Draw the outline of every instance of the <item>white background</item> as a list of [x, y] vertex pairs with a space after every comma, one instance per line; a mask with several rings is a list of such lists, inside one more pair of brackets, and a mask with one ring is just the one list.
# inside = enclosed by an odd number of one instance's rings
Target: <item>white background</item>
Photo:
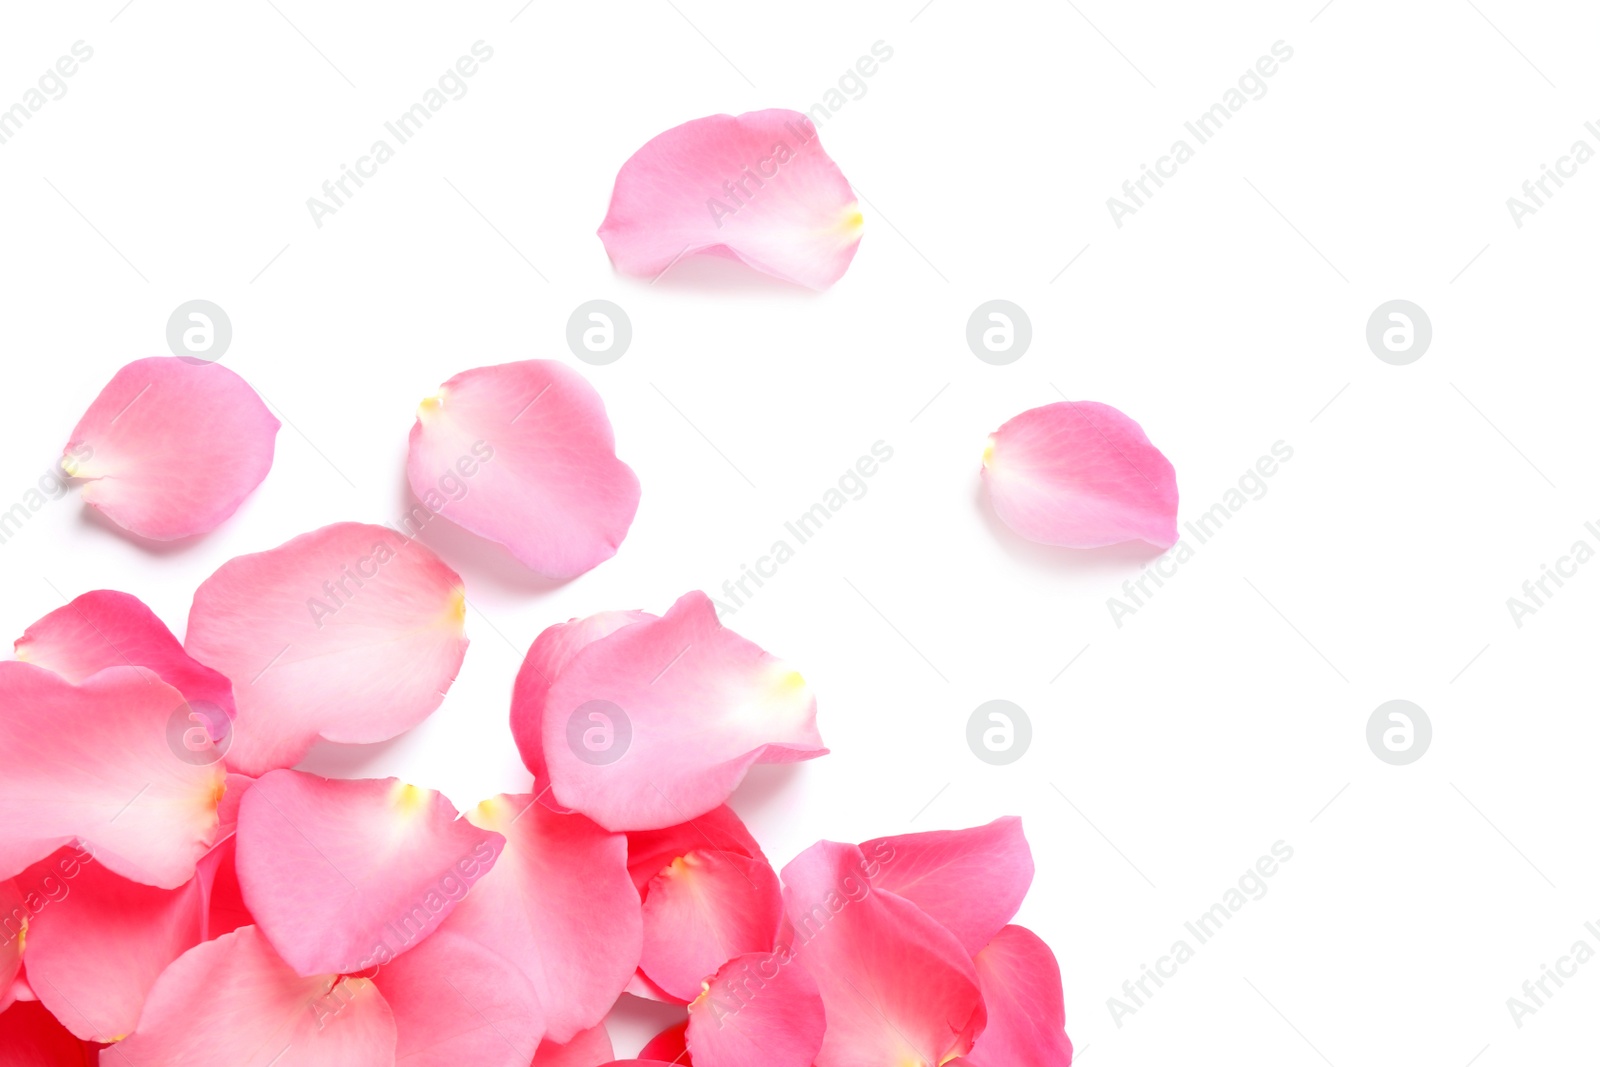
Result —
[[[336, 520], [393, 521], [406, 507], [402, 460], [417, 401], [460, 369], [534, 356], [573, 362], [599, 389], [645, 495], [616, 559], [558, 588], [441, 521], [425, 538], [469, 583], [471, 652], [441, 711], [410, 735], [366, 750], [319, 749], [305, 766], [326, 773], [403, 776], [467, 804], [530, 783], [509, 740], [507, 695], [522, 652], [545, 625], [605, 608], [663, 609], [690, 587], [717, 593], [881, 438], [895, 458], [728, 624], [802, 669], [818, 693], [829, 758], [755, 773], [733, 801], [779, 864], [808, 844], [1024, 816], [1039, 872], [1020, 918], [1052, 944], [1064, 968], [1069, 1029], [1086, 1064], [1549, 1064], [1593, 1056], [1600, 962], [1589, 964], [1518, 1030], [1504, 1002], [1600, 920], [1595, 838], [1593, 617], [1600, 565], [1590, 565], [1518, 630], [1504, 603], [1600, 518], [1592, 472], [1597, 161], [1517, 229], [1504, 202], [1600, 120], [1599, 17], [1586, 5], [1469, 0], [1194, 4], [720, 3], [343, 4], [97, 0], [76, 5], [8, 5], [0, 19], [0, 107], [13, 103], [78, 39], [95, 55], [0, 153], [6, 417], [0, 421], [0, 509], [21, 498], [119, 365], [165, 351], [166, 317], [186, 299], [215, 300], [233, 319], [227, 365], [254, 384], [284, 420], [272, 474], [234, 517], [209, 536], [174, 548], [141, 547], [89, 517], [73, 495], [44, 508], [0, 550], [6, 624], [14, 632], [81, 591], [110, 586], [139, 594], [180, 633], [193, 587], [223, 561]], [[852, 268], [830, 293], [810, 295], [721, 262], [685, 260], [654, 285], [614, 275], [596, 235], [619, 164], [654, 133], [703, 114], [813, 105], [879, 39], [895, 53], [821, 133], [863, 199], [866, 233]], [[1150, 558], [1142, 550], [1053, 551], [1018, 541], [981, 505], [977, 466], [986, 435], [1013, 414], [1066, 396], [1112, 403], [1139, 421], [1177, 467], [1184, 520], [1195, 519], [1280, 439], [1295, 457], [1120, 630], [1104, 602]], [[1295, 52], [1253, 100], [1120, 230], [1104, 203], [1281, 39]], [[481, 38], [495, 57], [320, 230], [304, 205]], [[1119, 1029], [1106, 1005], [1280, 839], [1295, 855], [1224, 930]], [[587, 368], [565, 349], [567, 315], [593, 297], [627, 308], [635, 342], [617, 364]], [[1363, 340], [1371, 310], [1394, 297], [1416, 301], [1432, 316], [1433, 347], [1410, 367], [1380, 363]], [[963, 340], [971, 309], [999, 296], [1029, 311], [1034, 345], [1010, 367], [981, 364]], [[966, 749], [968, 714], [997, 696], [1027, 709], [1035, 739], [1019, 763], [991, 768]], [[1366, 748], [1367, 716], [1397, 696], [1427, 709], [1435, 740], [1417, 764], [1389, 767]], [[638, 1047], [647, 1011], [616, 1030], [619, 1055]]]

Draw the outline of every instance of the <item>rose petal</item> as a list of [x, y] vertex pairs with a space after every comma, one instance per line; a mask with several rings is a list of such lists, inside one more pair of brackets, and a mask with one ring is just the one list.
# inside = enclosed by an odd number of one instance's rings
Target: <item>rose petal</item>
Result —
[[91, 1067], [99, 1060], [95, 1047], [82, 1041], [73, 1035], [45, 1008], [37, 1002], [20, 1002], [0, 1013], [0, 1050], [4, 1050], [3, 1062], [8, 1067]]
[[[604, 1024], [579, 1032], [569, 1043], [557, 1044], [547, 1041], [541, 1044], [533, 1059], [531, 1067], [597, 1067], [612, 1060], [615, 1051]], [[677, 1067], [691, 1067], [686, 1062]]]
[[776, 875], [765, 861], [718, 851], [696, 849], [675, 860], [649, 883], [643, 905], [644, 937], [640, 968], [648, 978], [672, 995], [686, 1001], [699, 995], [704, 980], [734, 956], [771, 950], [783, 911], [782, 892]]
[[655, 278], [686, 254], [709, 251], [731, 255], [759, 271], [814, 289], [827, 289], [845, 273], [860, 241], [862, 217], [849, 183], [825, 152], [812, 122], [799, 112], [771, 108], [737, 116], [715, 115], [682, 124], [651, 139], [621, 167], [599, 236], [618, 271]]
[[1172, 465], [1131, 418], [1106, 404], [1083, 401], [1054, 403], [1024, 412], [1003, 424], [990, 438], [981, 472], [997, 515], [1007, 526], [1028, 540], [1074, 548], [1092, 548], [1140, 539], [1165, 550], [1177, 542], [1178, 489]]
[[956, 935], [969, 955], [978, 953], [1016, 913], [1031, 883], [1035, 867], [1018, 817], [1004, 817], [981, 827], [951, 831], [936, 831], [875, 839], [859, 846], [864, 854], [879, 861], [871, 881], [875, 889], [890, 891], [911, 901]]
[[238, 712], [228, 766], [253, 776], [298, 762], [318, 736], [342, 743], [371, 743], [391, 738], [418, 724], [437, 708], [460, 667], [468, 643], [463, 634], [465, 603], [459, 576], [423, 546], [381, 526], [341, 522], [300, 536], [272, 550], [232, 558], [208, 578], [196, 591], [185, 638], [188, 653], [234, 680]]
[[528, 1067], [543, 1034], [544, 1020], [533, 990], [517, 968], [501, 956], [467, 938], [442, 929], [380, 970], [374, 980], [394, 1015], [397, 1034], [396, 1067]]
[[21, 957], [31, 916], [23, 891], [14, 879], [0, 880], [0, 1012], [4, 1011], [15, 999], [14, 985], [21, 969]]
[[822, 1046], [826, 1027], [824, 1003], [812, 975], [797, 961], [781, 953], [761, 952], [733, 958], [711, 980], [705, 993], [691, 1004], [687, 1040], [700, 1067], [810, 1067]]
[[271, 466], [278, 423], [246, 381], [219, 364], [198, 364], [172, 356], [136, 360], [117, 372], [81, 418], [63, 452], [62, 468], [72, 477], [86, 480], [81, 498], [120, 526], [141, 537], [166, 541], [208, 532], [229, 517], [264, 478]]
[[197, 870], [204, 896], [203, 939], [210, 940], [244, 926], [257, 924], [243, 898], [243, 892], [238, 880], [236, 861], [237, 836], [230, 835], [227, 839], [219, 843], [200, 861]]
[[816, 702], [801, 676], [749, 641], [722, 627], [708, 597], [696, 591], [680, 598], [663, 618], [629, 625], [584, 647], [552, 681], [543, 715], [543, 744], [552, 792], [559, 803], [616, 830], [655, 829], [695, 819], [725, 802], [753, 763], [808, 760], [825, 753], [815, 722]]
[[345, 1067], [394, 1067], [397, 1030], [390, 1009], [370, 979], [324, 975], [301, 977], [276, 955], [255, 927], [246, 926], [189, 950], [166, 970], [152, 988], [136, 1031], [116, 1047], [119, 1054], [105, 1061], [143, 1067]]
[[987, 1025], [969, 1054], [959, 1062], [970, 1067], [1070, 1067], [1074, 1049], [1066, 1033], [1061, 975], [1055, 957], [1047, 945], [1029, 930], [1015, 925], [1005, 927], [974, 959], [988, 1013]]
[[0, 776], [0, 877], [10, 877], [76, 839], [87, 845], [101, 864], [122, 877], [172, 890], [193, 877], [196, 863], [215, 840], [224, 779], [220, 766], [202, 766], [178, 757], [168, 745], [168, 725], [174, 712], [187, 707], [182, 695], [143, 667], [109, 667], [76, 686], [50, 671], [19, 661], [0, 662], [0, 752], [5, 753], [7, 768]]
[[644, 1060], [666, 1061], [679, 1067], [693, 1067], [687, 1044], [687, 1031], [690, 1021], [685, 1021], [662, 1031], [650, 1040], [639, 1052], [639, 1057]]
[[635, 831], [628, 834], [628, 861], [630, 874], [642, 896], [650, 882], [675, 860], [697, 849], [723, 852], [767, 862], [765, 855], [738, 815], [726, 805], [722, 805], [691, 821], [658, 830]]
[[443, 796], [393, 779], [332, 780], [288, 769], [263, 775], [241, 802], [236, 864], [245, 903], [278, 954], [301, 975], [359, 972], [390, 961], [425, 938], [454, 910], [468, 889], [494, 865], [504, 840], [461, 819]]
[[573, 578], [615, 555], [637, 511], [641, 488], [632, 470], [615, 456], [613, 432], [598, 392], [580, 374], [556, 361], [532, 360], [467, 370], [445, 382], [436, 396], [424, 401], [411, 432], [408, 466], [409, 483], [427, 511], [439, 513], [472, 532], [506, 546], [516, 558], [535, 571], [553, 579]]
[[790, 953], [814, 977], [826, 1009], [827, 1032], [815, 1062], [818, 1067], [866, 1067], [883, 1063], [933, 1067], [968, 1051], [985, 1018], [975, 967], [956, 937], [912, 903], [894, 894], [873, 889], [868, 879], [873, 865], [857, 846], [821, 841], [784, 867], [785, 903], [794, 938]]
[[499, 862], [465, 899], [445, 927], [501, 954], [522, 970], [545, 1009], [548, 1039], [563, 1044], [602, 1020], [638, 964], [642, 939], [639, 899], [626, 870], [626, 838], [605, 832], [583, 816], [558, 814], [528, 796], [499, 795], [466, 813], [473, 824], [504, 835], [506, 844]]

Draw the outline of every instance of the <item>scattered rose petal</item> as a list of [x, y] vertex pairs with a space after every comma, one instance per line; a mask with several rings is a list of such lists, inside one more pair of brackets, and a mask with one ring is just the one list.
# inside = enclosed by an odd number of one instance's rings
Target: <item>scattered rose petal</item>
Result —
[[664, 1061], [682, 1067], [693, 1067], [687, 1044], [687, 1030], [690, 1023], [686, 1018], [683, 1022], [664, 1030], [651, 1039], [639, 1052], [639, 1059]]
[[1074, 548], [1092, 548], [1140, 539], [1165, 550], [1177, 542], [1178, 489], [1172, 465], [1132, 419], [1108, 405], [1086, 401], [1054, 403], [1024, 412], [1003, 424], [990, 438], [984, 456], [982, 475], [997, 515], [1010, 528], [1028, 540]]
[[621, 167], [600, 236], [615, 267], [623, 273], [655, 278], [684, 256], [705, 251], [729, 255], [764, 273], [814, 289], [827, 289], [846, 272], [861, 238], [862, 216], [849, 183], [823, 149], [815, 127], [807, 116], [783, 108], [734, 115], [716, 115], [691, 121], [654, 137]]
[[75, 1037], [41, 1005], [35, 1002], [20, 1002], [0, 1013], [0, 1050], [4, 1050], [5, 1067], [91, 1067], [98, 1062], [96, 1047]]
[[703, 981], [734, 956], [771, 950], [783, 911], [782, 892], [776, 875], [765, 861], [725, 852], [696, 849], [674, 860], [649, 883], [643, 903], [644, 940], [640, 968], [649, 979], [674, 996], [688, 1002], [700, 993]]
[[437, 708], [460, 667], [468, 643], [463, 633], [465, 603], [459, 576], [423, 546], [381, 526], [341, 522], [300, 536], [274, 549], [229, 559], [197, 589], [185, 640], [188, 654], [233, 679], [238, 713], [227, 765], [251, 776], [298, 762], [318, 737], [342, 743], [372, 743], [389, 739], [415, 726]]
[[506, 546], [519, 561], [548, 578], [564, 580], [581, 574], [615, 555], [634, 518], [640, 498], [640, 485], [632, 470], [615, 456], [613, 431], [600, 396], [582, 375], [556, 361], [532, 360], [468, 370], [450, 379], [422, 405], [410, 435], [408, 474], [411, 488], [429, 512], [441, 514], [473, 533]]
[[0, 1013], [6, 1010], [15, 998], [14, 984], [21, 969], [21, 957], [31, 916], [25, 895], [14, 879], [0, 880]]
[[393, 1013], [397, 1032], [396, 1067], [527, 1067], [540, 1043], [545, 1024], [534, 993], [520, 971], [503, 957], [469, 939], [447, 931], [437, 931], [379, 971], [374, 980]]
[[675, 860], [694, 850], [709, 850], [747, 857], [766, 863], [767, 859], [743, 822], [729, 806], [722, 805], [691, 821], [657, 830], [628, 832], [628, 862], [630, 874], [642, 897], [650, 882]]
[[241, 801], [236, 862], [242, 894], [263, 935], [283, 959], [301, 975], [357, 973], [388, 962], [418, 944], [454, 910], [472, 885], [491, 869], [503, 843], [501, 836], [464, 821], [442, 795], [392, 779], [332, 780], [290, 769], [265, 774]]
[[958, 1062], [971, 1067], [1070, 1067], [1074, 1049], [1066, 1033], [1061, 975], [1054, 955], [1043, 941], [1025, 927], [1007, 925], [974, 959], [988, 1013], [987, 1025], [969, 1054]]
[[[812, 975], [799, 962], [783, 953], [761, 952], [732, 958], [709, 982], [705, 993], [691, 1005], [687, 1041], [699, 1067], [811, 1067], [822, 1046], [826, 1027], [824, 1004]], [[849, 1063], [908, 1063], [917, 1061], [872, 1060], [869, 1052]]]
[[82, 499], [134, 535], [157, 540], [171, 540], [209, 532], [230, 516], [265, 477], [272, 464], [275, 437], [280, 425], [246, 381], [220, 364], [197, 364], [173, 356], [137, 360], [120, 369], [102, 390], [77, 425], [63, 452], [62, 469], [71, 477], [84, 480]]
[[242, 888], [239, 884], [236, 863], [237, 836], [231, 835], [216, 846], [199, 862], [198, 873], [204, 895], [203, 909], [203, 939], [210, 940], [243, 926], [257, 924], [244, 901]]
[[[598, 1067], [612, 1060], [615, 1052], [604, 1024], [579, 1032], [569, 1043], [558, 1044], [547, 1041], [541, 1044], [533, 1059], [531, 1067]], [[685, 1061], [676, 1067], [692, 1067]]]

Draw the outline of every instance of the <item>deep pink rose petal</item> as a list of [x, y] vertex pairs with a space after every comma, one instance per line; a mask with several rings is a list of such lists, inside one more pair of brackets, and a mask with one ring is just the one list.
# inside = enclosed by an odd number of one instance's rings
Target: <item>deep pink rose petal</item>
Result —
[[230, 836], [215, 846], [198, 864], [198, 874], [204, 895], [203, 940], [210, 940], [243, 926], [257, 924], [244, 901], [242, 888], [239, 884], [236, 863], [237, 836]]
[[544, 709], [543, 744], [551, 788], [558, 803], [615, 830], [657, 829], [694, 819], [724, 803], [753, 763], [803, 761], [826, 753], [816, 726], [816, 701], [801, 675], [746, 639], [721, 626], [709, 598], [694, 591], [680, 598], [664, 617], [625, 627], [582, 648], [552, 682]]
[[[547, 1041], [541, 1044], [533, 1059], [531, 1067], [599, 1067], [613, 1059], [614, 1049], [604, 1024], [579, 1032], [570, 1042], [559, 1044]], [[689, 1067], [686, 1063], [677, 1067]]]
[[492, 871], [470, 892], [445, 927], [501, 954], [522, 970], [544, 1008], [548, 1039], [563, 1044], [602, 1020], [636, 968], [641, 951], [642, 923], [638, 896], [626, 871], [626, 838], [606, 832], [582, 816], [556, 813], [528, 796], [499, 795], [466, 813], [474, 824], [505, 836], [505, 850]]
[[0, 1012], [4, 1011], [16, 997], [13, 987], [21, 968], [21, 956], [31, 916], [25, 897], [14, 879], [0, 880]]
[[35, 1002], [20, 1002], [0, 1013], [0, 1048], [4, 1054], [0, 1059], [6, 1067], [92, 1067], [98, 1060], [96, 1047], [75, 1037], [40, 1004]]
[[1065, 1031], [1065, 1017], [1060, 969], [1052, 952], [1042, 940], [1022, 926], [1006, 926], [977, 956], [975, 961], [988, 1014], [988, 1023], [970, 1053], [960, 1062], [971, 1067], [1070, 1067], [1074, 1048]]
[[784, 867], [785, 905], [793, 927], [791, 955], [814, 977], [826, 1008], [827, 1034], [815, 1061], [817, 1067], [865, 1067], [882, 1064], [938, 1065], [967, 1052], [986, 1019], [974, 964], [953, 934], [906, 899], [872, 888], [868, 879], [873, 863], [855, 846], [821, 841]]
[[632, 523], [640, 498], [639, 482], [631, 469], [615, 456], [613, 431], [600, 396], [582, 375], [556, 361], [532, 360], [468, 370], [443, 383], [437, 395], [423, 402], [410, 435], [408, 474], [411, 488], [426, 508], [483, 537], [506, 546], [517, 559], [538, 573], [557, 580], [574, 577], [613, 557]]
[[684, 123], [651, 139], [621, 167], [599, 236], [618, 271], [655, 278], [685, 255], [708, 251], [730, 255], [767, 274], [814, 289], [827, 289], [846, 272], [860, 240], [863, 220], [850, 184], [823, 149], [814, 124], [803, 114], [780, 108], [734, 115], [716, 115]]
[[373, 979], [394, 1014], [397, 1036], [396, 1067], [528, 1067], [544, 1031], [544, 1020], [533, 990], [519, 970], [505, 958], [467, 938], [443, 929], [425, 938], [416, 947], [380, 969]]
[[644, 938], [640, 967], [647, 977], [674, 996], [688, 1002], [701, 992], [703, 982], [733, 956], [770, 951], [783, 913], [782, 892], [776, 875], [765, 861], [723, 852], [697, 849], [675, 860], [649, 883], [643, 904]]
[[109, 667], [76, 686], [50, 671], [17, 661], [0, 662], [0, 749], [7, 763], [0, 777], [0, 877], [10, 877], [74, 840], [82, 841], [108, 869], [129, 879], [168, 889], [180, 887], [194, 875], [196, 862], [214, 842], [219, 822], [217, 811], [225, 780], [221, 765], [203, 766], [179, 758], [168, 744], [168, 725], [173, 713], [187, 706], [183, 696], [144, 667]]
[[1132, 419], [1108, 405], [1086, 401], [1054, 403], [1027, 411], [1004, 423], [990, 438], [984, 456], [982, 475], [997, 515], [1010, 528], [1029, 540], [1074, 548], [1092, 548], [1140, 539], [1165, 550], [1177, 542], [1178, 487], [1172, 465]]
[[693, 1067], [687, 1044], [687, 1030], [690, 1022], [687, 1020], [664, 1030], [651, 1039], [639, 1052], [639, 1059], [665, 1061], [681, 1067]]
[[1032, 857], [1018, 817], [1004, 817], [983, 826], [953, 831], [936, 831], [875, 839], [859, 846], [866, 856], [878, 859], [877, 869], [871, 880], [875, 889], [891, 891], [913, 902], [957, 936], [969, 954], [977, 954], [1015, 914], [1027, 892], [1034, 873]]
[[236, 862], [244, 900], [278, 954], [301, 975], [360, 972], [394, 959], [432, 932], [454, 910], [473, 883], [489, 872], [504, 842], [500, 836], [464, 821], [442, 795], [391, 779], [331, 780], [292, 770], [278, 770], [261, 777], [241, 803]]
[[[822, 1046], [826, 1027], [824, 1004], [813, 977], [799, 962], [780, 953], [764, 952], [735, 957], [712, 978], [705, 993], [691, 1005], [687, 1041], [699, 1067], [811, 1067]], [[881, 1063], [911, 1063], [916, 1061], [880, 1060]]]
[[628, 861], [630, 873], [642, 896], [649, 883], [675, 860], [694, 850], [708, 850], [752, 858], [767, 863], [765, 855], [738, 815], [724, 804], [689, 822], [657, 830], [628, 832]]
[[121, 527], [143, 538], [170, 540], [208, 532], [230, 516], [265, 477], [271, 465], [278, 423], [246, 381], [220, 364], [197, 364], [173, 356], [136, 360], [118, 371], [80, 419], [63, 453], [62, 466], [68, 475], [85, 480], [81, 497]]
[[214, 742], [223, 739], [227, 724], [215, 721], [214, 708], [231, 718], [235, 715], [231, 683], [225, 676], [191, 658], [161, 620], [140, 599], [120, 591], [100, 590], [84, 594], [32, 624], [14, 644], [17, 658], [48, 669], [77, 684], [107, 666], [132, 665], [149, 668], [186, 697]]
[[[100, 1042], [116, 1041], [134, 1029], [148, 991], [166, 967], [202, 939], [202, 894], [198, 876], [176, 890], [159, 889], [122, 879], [95, 862], [80, 863], [65, 850], [20, 875], [17, 883], [47, 895], [55, 887], [58, 896], [40, 909], [28, 925], [25, 956], [29, 980], [40, 1001], [79, 1038]], [[73, 864], [76, 876], [65, 879], [58, 869], [62, 860]]]
[[465, 602], [459, 576], [428, 549], [384, 527], [341, 522], [297, 537], [277, 548], [228, 560], [197, 589], [190, 615], [185, 646], [190, 655], [233, 679], [238, 712], [228, 765], [251, 776], [298, 762], [317, 737], [344, 743], [371, 743], [389, 739], [417, 725], [438, 707], [461, 665], [468, 642], [463, 633]]
[[394, 1067], [396, 1034], [392, 1012], [370, 979], [331, 975], [300, 977], [276, 955], [255, 927], [247, 926], [189, 950], [166, 970], [153, 986], [135, 1032], [116, 1046], [118, 1054], [103, 1058], [106, 1067], [123, 1063], [137, 1067], [384, 1067]]
[[[525, 764], [538, 782], [546, 782], [548, 775], [543, 753], [542, 728], [545, 701], [551, 682], [583, 647], [629, 623], [655, 619], [653, 615], [637, 611], [610, 611], [550, 626], [539, 634], [523, 661], [514, 685], [511, 715], [513, 737]], [[546, 793], [541, 799], [554, 806], [554, 799]]]

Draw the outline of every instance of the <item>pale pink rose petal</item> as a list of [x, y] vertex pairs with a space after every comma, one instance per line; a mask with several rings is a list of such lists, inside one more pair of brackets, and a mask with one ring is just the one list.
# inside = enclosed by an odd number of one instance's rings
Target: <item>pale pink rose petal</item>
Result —
[[753, 764], [794, 762], [826, 754], [816, 727], [816, 701], [801, 675], [745, 638], [721, 626], [709, 598], [694, 591], [681, 597], [663, 618], [628, 625], [582, 648], [552, 682], [544, 708], [543, 745], [550, 786], [558, 803], [615, 830], [657, 829], [695, 819], [725, 802]]
[[[546, 1040], [541, 1044], [533, 1059], [531, 1067], [599, 1067], [613, 1059], [614, 1049], [605, 1025], [598, 1025], [579, 1033], [569, 1042], [560, 1045]], [[685, 1063], [677, 1067], [690, 1067]]]
[[1029, 410], [1004, 423], [990, 438], [984, 454], [982, 475], [997, 516], [1010, 528], [1028, 540], [1073, 548], [1093, 548], [1140, 539], [1165, 550], [1177, 542], [1178, 489], [1174, 469], [1137, 423], [1113, 407], [1091, 401], [1061, 402]]
[[958, 1063], [973, 1067], [1070, 1067], [1074, 1049], [1065, 1031], [1065, 1016], [1060, 969], [1052, 952], [1042, 940], [1022, 926], [1006, 926], [974, 959], [988, 1013], [988, 1023], [970, 1053]]
[[783, 911], [782, 892], [776, 875], [765, 861], [720, 851], [696, 849], [674, 860], [649, 883], [643, 903], [644, 937], [640, 968], [647, 977], [674, 996], [687, 1002], [700, 994], [703, 982], [733, 956], [771, 951]]
[[609, 834], [584, 817], [554, 812], [527, 795], [501, 795], [470, 809], [466, 817], [476, 825], [504, 836], [506, 844], [498, 863], [457, 908], [444, 929], [466, 936], [506, 957], [524, 973], [544, 1009], [548, 1040], [563, 1044], [602, 1020], [636, 969], [641, 951], [642, 929], [639, 900], [626, 869], [626, 839], [619, 834]]
[[891, 891], [911, 901], [952, 932], [970, 955], [979, 952], [1017, 912], [1034, 875], [1033, 860], [1018, 817], [1000, 818], [984, 826], [952, 831], [943, 830], [875, 839], [859, 846], [864, 854], [879, 860], [872, 882], [875, 889]]
[[[166, 967], [201, 940], [203, 894], [198, 876], [174, 891], [128, 882], [93, 861], [81, 864], [74, 878], [60, 880], [62, 894], [32, 918], [27, 929], [25, 957], [30, 982], [40, 1001], [78, 1037], [97, 1042], [116, 1041], [134, 1029], [148, 991]], [[19, 884], [43, 883], [59, 877], [53, 857], [18, 877]]]
[[187, 707], [182, 695], [144, 667], [109, 667], [76, 686], [54, 673], [24, 662], [0, 662], [0, 752], [5, 753], [6, 769], [0, 776], [0, 877], [10, 877], [74, 840], [84, 843], [109, 870], [135, 881], [173, 890], [193, 878], [196, 863], [215, 841], [225, 780], [221, 765], [203, 766], [178, 757], [169, 746], [168, 729], [173, 713]]
[[665, 1061], [680, 1067], [693, 1067], [687, 1044], [687, 1033], [689, 1022], [686, 1018], [683, 1022], [664, 1030], [653, 1037], [639, 1052], [639, 1057], [644, 1060], [654, 1060]]
[[528, 1067], [544, 1032], [544, 1020], [532, 987], [512, 963], [489, 949], [446, 929], [430, 934], [415, 947], [380, 969], [373, 979], [393, 1013], [397, 1032], [396, 1067]]
[[[705, 993], [691, 1004], [687, 1041], [699, 1067], [811, 1067], [823, 1045], [826, 1024], [824, 1003], [813, 976], [796, 960], [782, 953], [762, 952], [732, 958], [709, 982]], [[900, 1064], [916, 1061], [881, 1060], [876, 1062]]]
[[615, 456], [613, 431], [600, 395], [582, 375], [557, 361], [531, 360], [467, 370], [446, 381], [435, 396], [423, 401], [411, 434], [407, 472], [412, 489], [425, 507], [478, 535], [503, 545], [521, 562], [541, 575], [561, 581], [583, 573], [615, 555], [632, 522], [640, 499], [640, 485], [632, 469]]
[[687, 999], [674, 996], [655, 984], [641, 971], [636, 971], [622, 991], [641, 999], [683, 1006], [687, 1006]]
[[341, 522], [299, 536], [274, 549], [229, 559], [197, 589], [189, 618], [185, 646], [189, 654], [233, 680], [238, 713], [227, 759], [230, 768], [255, 776], [299, 761], [318, 737], [342, 743], [372, 743], [389, 739], [417, 725], [438, 707], [462, 663], [468, 642], [463, 632], [465, 601], [460, 577], [427, 548], [385, 527]]
[[[516, 678], [512, 697], [511, 726], [514, 740], [525, 764], [538, 782], [546, 782], [548, 775], [543, 753], [542, 728], [545, 699], [551, 683], [582, 648], [628, 624], [657, 618], [641, 611], [610, 611], [550, 626], [540, 633], [526, 655]], [[546, 793], [540, 798], [553, 806], [554, 799]]]
[[868, 877], [873, 865], [857, 846], [824, 841], [803, 852], [783, 869], [786, 911], [793, 927], [790, 955], [815, 978], [826, 1009], [827, 1032], [815, 1067], [863, 1067], [880, 1064], [937, 1065], [967, 1053], [986, 1017], [973, 962], [954, 935], [912, 903], [892, 893], [872, 889]]
[[695, 850], [722, 852], [766, 862], [767, 858], [738, 815], [728, 805], [722, 805], [691, 821], [657, 830], [628, 832], [628, 862], [630, 874], [642, 896], [650, 882], [677, 859]]
[[75, 1037], [40, 1003], [22, 1001], [0, 1012], [0, 1048], [4, 1054], [0, 1061], [7, 1067], [91, 1067], [99, 1061], [96, 1047]]
[[55, 672], [77, 684], [107, 666], [131, 665], [149, 668], [188, 699], [194, 710], [196, 726], [205, 730], [213, 741], [222, 741], [229, 725], [215, 716], [220, 711], [230, 719], [236, 714], [231, 684], [225, 676], [191, 658], [161, 620], [138, 598], [120, 591], [98, 590], [83, 594], [34, 623], [14, 645], [17, 658]]
[[277, 953], [301, 975], [359, 972], [386, 963], [410, 949], [441, 924], [472, 886], [491, 869], [505, 841], [498, 835], [463, 820], [443, 795], [392, 779], [332, 780], [294, 770], [277, 770], [260, 778], [241, 802], [236, 864], [245, 903]]
[[691, 121], [655, 136], [624, 163], [617, 177], [608, 213], [598, 232], [615, 267], [623, 273], [655, 278], [684, 256], [704, 251], [729, 255], [764, 273], [814, 289], [827, 289], [845, 273], [859, 244], [863, 219], [849, 183], [823, 149], [814, 123], [800, 112], [770, 109], [733, 116], [722, 114]]
[[302, 977], [276, 955], [255, 927], [246, 926], [189, 950], [162, 973], [149, 994], [137, 1029], [102, 1061], [108, 1067], [124, 1064], [134, 1067], [372, 1067], [394, 1067], [397, 1030], [389, 1007], [370, 979], [329, 974]]
[[153, 357], [132, 362], [117, 372], [81, 418], [63, 452], [62, 469], [72, 477], [85, 480], [81, 497], [122, 528], [147, 539], [170, 540], [206, 533], [228, 518], [264, 478], [271, 466], [279, 423], [244, 379], [220, 364], [199, 364], [175, 357]]
[[16, 998], [13, 987], [21, 969], [21, 957], [31, 917], [24, 895], [14, 879], [0, 880], [0, 1012], [4, 1011]]

